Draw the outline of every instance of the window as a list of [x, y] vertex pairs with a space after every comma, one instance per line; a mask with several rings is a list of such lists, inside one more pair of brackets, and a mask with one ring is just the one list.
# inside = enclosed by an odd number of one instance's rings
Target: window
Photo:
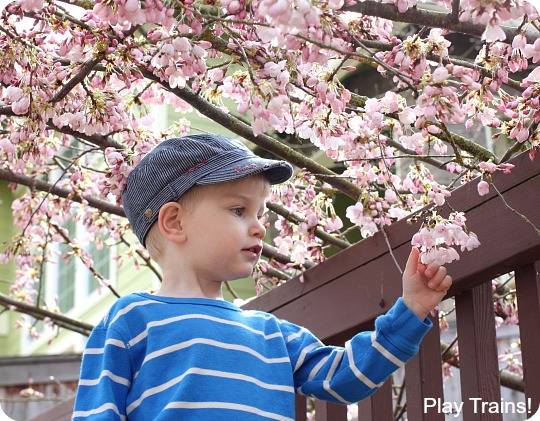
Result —
[[[98, 290], [99, 282], [92, 272], [78, 256], [71, 256], [66, 259], [61, 258], [67, 253], [73, 252], [68, 244], [59, 244], [57, 248], [59, 255], [54, 263], [46, 264], [45, 288], [46, 292], [45, 296], [47, 303], [51, 303], [56, 297], [59, 310], [64, 313], [84, 304], [88, 297]], [[95, 243], [91, 242], [83, 247], [86, 252], [91, 255], [94, 263], [93, 268], [104, 278], [110, 281], [113, 275], [113, 266], [111, 262], [114, 252], [111, 247], [103, 246], [100, 250]], [[63, 225], [69, 232], [70, 237], [74, 239], [81, 239], [86, 236], [86, 228], [77, 224], [72, 220]]]

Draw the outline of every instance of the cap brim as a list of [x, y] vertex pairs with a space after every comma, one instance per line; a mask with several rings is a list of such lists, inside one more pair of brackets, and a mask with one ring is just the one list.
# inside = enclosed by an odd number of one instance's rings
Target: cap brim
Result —
[[199, 185], [217, 184], [236, 180], [261, 173], [265, 173], [271, 185], [283, 183], [290, 179], [293, 174], [293, 169], [291, 165], [284, 161], [272, 160], [262, 158], [255, 156], [254, 157], [244, 158], [238, 161], [231, 163], [211, 172], [200, 179], [195, 183]]

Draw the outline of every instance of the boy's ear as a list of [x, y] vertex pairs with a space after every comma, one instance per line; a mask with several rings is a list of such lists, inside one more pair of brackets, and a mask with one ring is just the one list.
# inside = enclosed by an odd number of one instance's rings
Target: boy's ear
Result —
[[179, 244], [185, 242], [186, 234], [183, 224], [183, 215], [184, 209], [178, 202], [169, 202], [162, 207], [159, 212], [158, 221], [159, 230], [165, 238]]

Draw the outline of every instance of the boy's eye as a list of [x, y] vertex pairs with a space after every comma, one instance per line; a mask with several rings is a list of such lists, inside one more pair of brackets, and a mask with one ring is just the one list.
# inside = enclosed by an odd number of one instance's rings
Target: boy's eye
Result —
[[233, 208], [232, 211], [236, 216], [242, 216], [244, 213], [245, 209], [243, 207], [239, 207], [237, 208]]

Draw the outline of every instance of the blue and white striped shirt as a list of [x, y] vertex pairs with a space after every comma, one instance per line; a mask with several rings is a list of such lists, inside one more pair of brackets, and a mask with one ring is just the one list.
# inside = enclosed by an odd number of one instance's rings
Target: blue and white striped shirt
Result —
[[387, 314], [377, 318], [375, 332], [363, 332], [355, 336], [342, 347], [325, 346], [308, 330], [264, 312], [243, 310], [229, 302], [209, 299], [160, 297], [144, 293], [136, 293], [119, 299], [91, 334], [84, 354], [73, 419], [110, 420], [216, 420], [225, 421], [294, 420], [296, 393], [343, 404], [359, 401], [372, 393], [398, 368], [416, 354], [420, 342], [431, 325], [430, 320], [421, 321], [399, 300]]

